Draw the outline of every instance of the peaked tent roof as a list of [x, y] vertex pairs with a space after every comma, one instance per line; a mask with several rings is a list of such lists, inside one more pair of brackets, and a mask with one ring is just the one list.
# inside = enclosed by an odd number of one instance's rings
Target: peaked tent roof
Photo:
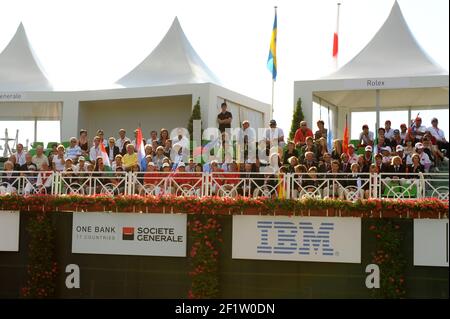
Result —
[[441, 67], [426, 54], [415, 39], [406, 22], [396, 0], [390, 13], [383, 25], [369, 43], [350, 61], [334, 73], [324, 77], [321, 79], [344, 79], [357, 78], [380, 77], [398, 77], [419, 76], [442, 75], [448, 75], [448, 72]]
[[38, 59], [31, 46], [22, 23], [21, 22], [14, 36], [0, 55], [0, 90], [5, 91], [49, 91], [53, 90], [51, 83], [48, 80], [40, 64]]
[[117, 83], [126, 87], [138, 87], [195, 83], [209, 83], [220, 84], [220, 81], [201, 59], [192, 46], [184, 33], [176, 16], [171, 27], [156, 48], [137, 66], [127, 74], [116, 82]]

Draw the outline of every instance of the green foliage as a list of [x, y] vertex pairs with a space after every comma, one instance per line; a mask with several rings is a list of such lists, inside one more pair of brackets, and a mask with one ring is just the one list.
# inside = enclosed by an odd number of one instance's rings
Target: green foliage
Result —
[[219, 298], [219, 248], [222, 244], [221, 231], [221, 225], [217, 217], [210, 217], [203, 215], [196, 215], [194, 219], [189, 224], [189, 234], [191, 238], [192, 246], [190, 253], [190, 260], [191, 270], [189, 274], [192, 279], [191, 288], [188, 293], [188, 297], [192, 299]]
[[299, 98], [296, 105], [293, 115], [291, 126], [291, 129], [289, 135], [289, 139], [292, 140], [294, 139], [295, 133], [300, 126], [300, 122], [304, 120], [304, 115], [302, 111], [302, 103], [301, 98]]
[[201, 120], [200, 97], [194, 106], [194, 108], [192, 112], [192, 114], [188, 122], [188, 129], [190, 136], [191, 141], [193, 138], [193, 121], [196, 120]]
[[375, 235], [376, 243], [375, 250], [372, 254], [372, 262], [376, 264], [380, 267], [380, 288], [373, 291], [374, 296], [379, 298], [396, 299], [405, 297], [405, 280], [406, 260], [402, 253], [402, 242], [404, 238], [404, 235], [399, 226], [393, 219], [378, 219], [376, 224], [371, 226], [370, 229]]
[[40, 212], [32, 215], [26, 228], [30, 238], [29, 251], [29, 260], [27, 272], [27, 281], [26, 286], [22, 288], [21, 293], [23, 297], [30, 298], [51, 298], [55, 296], [55, 292], [57, 269], [57, 264], [54, 259], [54, 230], [51, 221], [50, 215], [44, 212]]

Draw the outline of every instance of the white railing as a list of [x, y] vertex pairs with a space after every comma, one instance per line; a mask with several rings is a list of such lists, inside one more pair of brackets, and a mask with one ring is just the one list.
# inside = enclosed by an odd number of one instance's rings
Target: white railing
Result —
[[211, 173], [151, 172], [80, 172], [12, 172], [0, 171], [0, 195], [15, 193], [20, 195], [39, 194], [47, 194], [60, 195], [68, 194], [91, 195], [139, 195], [144, 196], [151, 195], [158, 196], [171, 194], [178, 196], [194, 196], [201, 197], [206, 196], [237, 197], [235, 196], [286, 198], [298, 199], [311, 197], [316, 198], [338, 198], [353, 201], [364, 198], [386, 198], [403, 199], [438, 198], [442, 200], [449, 200], [449, 186], [448, 173], [423, 173], [413, 174], [397, 173], [393, 174], [387, 173], [376, 174], [360, 173], [354, 176], [350, 173], [318, 173], [312, 176], [305, 174], [252, 173], [232, 172]]

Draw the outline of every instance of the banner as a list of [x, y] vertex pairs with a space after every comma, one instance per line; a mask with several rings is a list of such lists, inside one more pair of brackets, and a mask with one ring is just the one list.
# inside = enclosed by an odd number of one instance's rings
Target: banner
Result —
[[72, 238], [72, 253], [127, 255], [160, 256], [186, 257], [186, 238], [187, 216], [184, 214], [149, 214], [127, 213], [73, 213]]
[[0, 251], [14, 251], [19, 252], [19, 235], [20, 215], [20, 211], [0, 211]]
[[449, 267], [449, 223], [448, 219], [442, 220], [420, 219], [414, 219], [414, 266], [426, 266]]
[[251, 259], [297, 261], [335, 262], [348, 263], [361, 263], [361, 218], [355, 218], [286, 217], [262, 216], [233, 216], [232, 253], [232, 259]]

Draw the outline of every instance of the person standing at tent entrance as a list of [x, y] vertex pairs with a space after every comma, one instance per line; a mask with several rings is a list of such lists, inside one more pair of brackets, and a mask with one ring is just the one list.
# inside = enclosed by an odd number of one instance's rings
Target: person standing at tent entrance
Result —
[[224, 101], [221, 105], [221, 112], [218, 114], [217, 119], [217, 120], [219, 124], [219, 129], [222, 134], [224, 133], [227, 128], [231, 128], [232, 117], [232, 113], [228, 111], [227, 110], [227, 105]]

